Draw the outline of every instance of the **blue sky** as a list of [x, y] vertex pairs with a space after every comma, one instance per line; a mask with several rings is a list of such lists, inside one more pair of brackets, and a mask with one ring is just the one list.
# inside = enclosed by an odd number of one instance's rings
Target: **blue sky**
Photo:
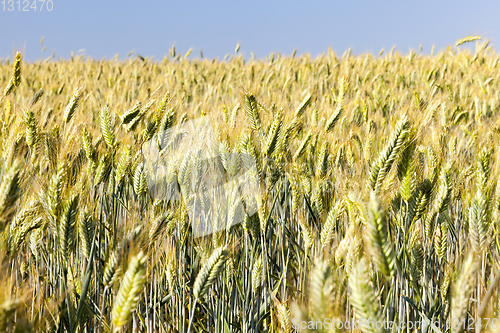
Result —
[[[298, 54], [309, 53], [314, 57], [328, 50], [329, 45], [340, 55], [350, 46], [355, 54], [366, 52], [378, 53], [382, 47], [388, 50], [394, 45], [405, 54], [411, 48], [417, 50], [422, 43], [424, 53], [429, 53], [433, 44], [440, 49], [452, 44], [459, 38], [478, 34], [490, 39], [496, 50], [500, 41], [500, 1], [426, 0], [403, 0], [315, 1], [311, 0], [253, 1], [166, 1], [52, 0], [52, 11], [47, 11], [46, 5], [40, 12], [41, 1], [37, 0], [38, 11], [19, 12], [18, 0], [14, 0], [14, 11], [9, 12], [9, 0], [5, 0], [5, 10], [0, 0], [0, 58], [12, 57], [16, 49], [24, 50], [25, 59], [34, 60], [49, 57], [54, 50], [56, 57], [69, 57], [71, 53], [85, 48], [85, 55], [97, 58], [111, 58], [118, 54], [122, 59], [131, 49], [143, 56], [161, 59], [175, 43], [178, 53], [184, 54], [189, 48], [193, 48], [192, 56], [199, 56], [201, 49], [205, 57], [222, 59], [227, 53], [233, 53], [237, 43], [241, 44], [241, 52], [249, 59], [251, 51], [258, 57], [263, 58], [273, 52], [280, 52], [286, 55], [297, 49]], [[21, 0], [21, 10], [29, 2]], [[45, 39], [44, 46], [39, 45], [42, 35]], [[46, 51], [40, 52], [45, 45]]]

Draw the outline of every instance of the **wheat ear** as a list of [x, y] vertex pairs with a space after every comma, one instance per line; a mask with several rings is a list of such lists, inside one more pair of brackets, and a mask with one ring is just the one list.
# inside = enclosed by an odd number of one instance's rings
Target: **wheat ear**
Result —
[[198, 300], [204, 297], [212, 283], [218, 278], [219, 274], [223, 267], [227, 256], [228, 255], [228, 251], [225, 246], [221, 246], [214, 251], [200, 271], [197, 276], [193, 288], [193, 294]]
[[61, 220], [59, 223], [59, 243], [62, 254], [64, 258], [69, 258], [69, 254], [71, 250], [74, 240], [75, 222], [77, 214], [77, 210], [79, 198], [78, 194], [71, 197], [66, 203], [63, 211], [61, 215]]
[[296, 161], [303, 155], [312, 138], [312, 133], [310, 130], [306, 135], [297, 149], [297, 150], [293, 156], [293, 160]]
[[431, 209], [425, 220], [425, 235], [427, 239], [431, 239], [434, 229], [434, 221], [437, 214], [444, 213], [447, 209], [449, 205], [451, 198], [451, 192], [452, 188], [450, 167], [446, 167], [441, 170], [436, 197], [434, 204]]
[[387, 232], [387, 226], [385, 217], [380, 208], [378, 200], [374, 192], [371, 192], [370, 201], [368, 207], [368, 216], [367, 225], [369, 242], [372, 254], [377, 265], [381, 272], [387, 277], [394, 275], [397, 267], [397, 261], [390, 238]]
[[321, 241], [322, 247], [327, 246], [331, 241], [335, 233], [335, 226], [338, 225], [340, 218], [341, 218], [345, 208], [344, 201], [342, 200], [338, 200], [330, 211], [326, 221], [322, 228], [321, 235]]
[[396, 125], [384, 149], [379, 154], [377, 160], [373, 163], [370, 176], [370, 186], [377, 192], [379, 191], [386, 174], [390, 169], [396, 157], [401, 150], [405, 142], [409, 132], [410, 124], [406, 116], [403, 116]]
[[145, 282], [146, 282], [146, 256], [141, 252], [132, 258], [131, 259], [126, 272], [121, 283], [120, 287], [113, 306], [111, 316], [114, 327], [114, 332], [118, 331], [128, 323], [137, 304]]
[[488, 238], [489, 230], [489, 226], [487, 220], [487, 206], [486, 199], [482, 192], [478, 190], [472, 201], [471, 206], [469, 210], [469, 232], [472, 248], [475, 252], [480, 253], [486, 249]]
[[75, 112], [82, 93], [82, 89], [79, 87], [77, 87], [74, 93], [65, 110], [63, 117], [63, 119], [65, 123], [69, 123], [69, 122], [73, 116], [74, 112]]
[[[367, 265], [365, 259], [363, 258], [354, 266], [349, 279], [349, 283], [350, 291], [349, 300], [355, 310], [355, 316], [360, 320], [364, 320], [368, 318], [374, 323], [378, 322], [382, 322], [382, 314], [378, 305], [376, 294], [370, 284], [370, 280], [367, 269]], [[365, 326], [367, 332], [383, 332], [382, 328], [377, 331], [376, 324]]]
[[247, 116], [250, 122], [252, 130], [256, 132], [257, 132], [261, 129], [261, 125], [259, 113], [258, 108], [258, 104], [255, 96], [251, 94], [246, 94], [245, 97], [245, 101], [247, 113]]
[[294, 118], [298, 118], [302, 116], [304, 113], [308, 105], [310, 104], [311, 98], [312, 97], [310, 93], [308, 93], [301, 103], [299, 105], [295, 111], [294, 114]]
[[264, 275], [262, 258], [260, 255], [259, 257], [254, 263], [252, 271], [252, 289], [255, 293], [262, 284]]
[[131, 122], [139, 113], [141, 110], [142, 103], [139, 100], [131, 109], [127, 111], [120, 117], [123, 124], [127, 124]]
[[14, 214], [15, 210], [15, 203], [19, 197], [20, 191], [20, 163], [16, 161], [12, 167], [3, 175], [1, 184], [0, 185], [0, 230], [3, 229], [3, 223], [7, 222], [11, 219]]
[[463, 44], [469, 42], [481, 39], [483, 37], [479, 36], [470, 36], [463, 38], [456, 41], [455, 46], [458, 46]]
[[7, 96], [12, 92], [14, 88], [16, 88], [20, 85], [21, 79], [21, 56], [20, 52], [17, 52], [14, 61], [13, 70], [12, 75], [4, 91], [4, 95]]
[[113, 148], [115, 144], [115, 137], [111, 127], [111, 120], [109, 111], [109, 107], [107, 105], [101, 109], [100, 117], [101, 129], [102, 134], [104, 138], [105, 143], [111, 148]]
[[319, 319], [326, 318], [327, 314], [327, 309], [331, 302], [330, 295], [331, 297], [332, 287], [330, 275], [331, 274], [330, 269], [327, 263], [322, 261], [318, 261], [313, 269], [310, 276], [309, 283], [309, 298], [313, 312], [313, 317]]
[[290, 333], [292, 328], [291, 323], [291, 317], [290, 310], [286, 304], [287, 303], [278, 303], [276, 306], [277, 310], [278, 320], [280, 324], [281, 330], [284, 333]]
[[[475, 287], [475, 282], [480, 263], [480, 258], [474, 253], [470, 253], [463, 264], [461, 273], [456, 282], [453, 289], [453, 294], [451, 302], [451, 317], [453, 321], [458, 320], [459, 323], [465, 320], [467, 313], [470, 297]], [[456, 333], [460, 333], [463, 329], [462, 325], [458, 325], [458, 327], [452, 327], [452, 332]]]

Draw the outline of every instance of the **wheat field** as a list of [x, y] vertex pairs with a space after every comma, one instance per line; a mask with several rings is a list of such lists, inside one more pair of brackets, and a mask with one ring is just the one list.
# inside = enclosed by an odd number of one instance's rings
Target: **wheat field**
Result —
[[[500, 57], [488, 43], [470, 36], [443, 50], [429, 55], [414, 51], [404, 55], [394, 50], [376, 55], [327, 52], [318, 57], [272, 54], [264, 59], [246, 59], [237, 52], [221, 61], [177, 55], [174, 48], [162, 61], [139, 57], [101, 61], [77, 55], [68, 60], [25, 62], [21, 55], [0, 62], [0, 180], [0, 332], [321, 332], [345, 331], [362, 332], [498, 332], [500, 268], [500, 151], [497, 146], [500, 135]], [[244, 214], [242, 221], [235, 221], [234, 208], [219, 214], [230, 227], [199, 237], [193, 233], [189, 202], [157, 198], [152, 195], [142, 150], [145, 144], [174, 127], [198, 118], [209, 120], [215, 136], [218, 166], [233, 175], [243, 168], [249, 155], [255, 163], [256, 211]], [[196, 185], [201, 177], [196, 155], [187, 154], [183, 159], [167, 158], [182, 188]], [[403, 327], [371, 324], [346, 328], [345, 323], [364, 321], [407, 324]], [[473, 41], [476, 46], [465, 50], [460, 44]]]

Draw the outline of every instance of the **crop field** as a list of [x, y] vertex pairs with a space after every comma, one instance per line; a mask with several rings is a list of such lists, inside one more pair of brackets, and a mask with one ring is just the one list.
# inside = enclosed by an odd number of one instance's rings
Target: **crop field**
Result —
[[176, 54], [174, 47], [163, 60], [133, 57], [99, 60], [74, 55], [71, 59], [25, 61], [21, 53], [0, 62], [0, 331], [15, 332], [361, 332], [500, 332], [500, 148], [500, 55], [482, 40], [426, 54], [416, 51], [353, 55], [348, 51], [341, 56], [331, 50], [318, 57], [272, 54], [264, 59], [248, 59], [237, 53], [220, 60]]

